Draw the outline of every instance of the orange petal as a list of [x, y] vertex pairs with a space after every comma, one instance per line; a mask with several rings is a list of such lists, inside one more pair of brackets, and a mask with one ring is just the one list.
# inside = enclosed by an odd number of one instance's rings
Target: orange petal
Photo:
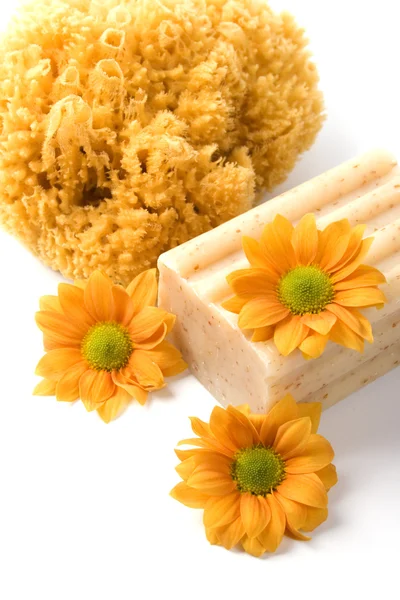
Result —
[[240, 296], [234, 296], [225, 301], [221, 303], [222, 308], [227, 311], [237, 314], [239, 314], [241, 310], [245, 305], [248, 302], [253, 299], [253, 294], [247, 294]]
[[82, 339], [82, 333], [79, 327], [77, 327], [72, 323], [62, 314], [51, 311], [40, 311], [36, 313], [36, 322], [39, 328], [43, 331], [45, 338], [52, 342], [60, 347], [70, 347], [75, 348], [80, 346]]
[[[146, 307], [133, 318], [129, 327], [129, 331], [133, 342], [136, 344], [142, 344], [148, 341], [149, 338], [155, 334], [161, 335], [161, 332], [164, 332], [164, 338], [168, 330], [163, 329], [165, 319], [168, 314], [164, 310], [154, 307]], [[159, 343], [164, 339], [162, 338], [158, 343]]]
[[196, 435], [200, 437], [213, 437], [213, 435], [210, 427], [209, 424], [196, 417], [190, 417], [191, 425], [192, 429], [195, 434]]
[[336, 483], [337, 483], [338, 479], [335, 465], [331, 464], [316, 472], [316, 474], [322, 482], [328, 492]]
[[112, 292], [112, 282], [108, 277], [99, 271], [95, 271], [90, 277], [84, 292], [84, 298], [85, 306], [88, 311], [96, 321], [108, 321], [112, 320], [114, 310], [114, 306]]
[[185, 482], [180, 482], [171, 490], [170, 494], [174, 499], [191, 508], [204, 508], [208, 500], [208, 496], [204, 494], [197, 490], [190, 488]]
[[129, 394], [130, 398], [134, 398], [136, 400], [142, 405], [146, 403], [148, 392], [141, 388], [139, 384], [133, 377], [129, 378], [126, 378], [121, 371], [117, 372], [114, 371], [112, 374], [112, 378], [115, 385], [123, 389]]
[[220, 545], [220, 542], [217, 534], [217, 530], [215, 529], [209, 529], [205, 528], [206, 537], [209, 543], [213, 545]]
[[335, 291], [348, 290], [356, 288], [369, 287], [375, 286], [386, 283], [386, 277], [376, 268], [364, 265], [361, 265], [348, 277], [335, 284]]
[[316, 474], [310, 473], [311, 474], [291, 475], [288, 474], [285, 480], [279, 485], [278, 490], [281, 495], [291, 500], [310, 506], [321, 508], [326, 508], [328, 500], [325, 488]]
[[316, 225], [315, 214], [306, 214], [300, 221], [296, 227], [292, 235], [292, 243], [294, 250], [297, 263], [303, 265], [310, 265], [316, 258], [318, 247], [318, 233]]
[[190, 457], [184, 460], [178, 465], [175, 468], [176, 471], [181, 478], [186, 482], [196, 468], [196, 464], [193, 456]]
[[237, 545], [243, 537], [245, 533], [242, 521], [240, 517], [233, 521], [229, 524], [225, 526], [211, 531], [215, 531], [218, 538], [222, 546], [229, 550]]
[[258, 538], [249, 538], [246, 534], [241, 541], [244, 550], [249, 554], [257, 558], [261, 556], [265, 553], [265, 549], [261, 543]]
[[134, 315], [134, 308], [133, 303], [131, 298], [124, 288], [121, 286], [114, 285], [112, 288], [113, 304], [113, 312], [111, 320], [121, 324], [125, 326], [129, 325]]
[[94, 318], [89, 314], [85, 307], [84, 300], [84, 293], [82, 289], [70, 284], [62, 283], [58, 285], [58, 292], [60, 304], [65, 315], [74, 325], [80, 329], [84, 336], [87, 331], [95, 322]]
[[303, 324], [301, 315], [290, 315], [283, 321], [277, 324], [274, 334], [274, 342], [278, 350], [283, 356], [287, 356], [297, 348], [298, 348], [303, 341], [307, 336], [309, 332], [309, 328]]
[[79, 383], [80, 398], [89, 412], [96, 409], [113, 395], [114, 395], [116, 389], [110, 373], [106, 371], [101, 371], [87, 370], [81, 377]]
[[268, 524], [271, 517], [271, 512], [267, 500], [261, 496], [256, 496], [249, 493], [242, 493], [240, 497], [240, 512], [241, 518], [246, 534], [251, 538], [257, 537], [265, 528]]
[[386, 303], [387, 300], [383, 292], [379, 289], [370, 287], [372, 288], [363, 288], [340, 291], [335, 294], [334, 300], [336, 304], [347, 307], [369, 307]]
[[57, 312], [62, 313], [62, 310], [60, 302], [58, 296], [49, 295], [45, 295], [40, 298], [39, 302], [40, 310], [43, 311], [53, 311]]
[[289, 393], [276, 404], [275, 404], [267, 415], [261, 427], [260, 436], [261, 442], [267, 447], [272, 446], [278, 430], [280, 426], [287, 422], [292, 421], [298, 417], [298, 412], [297, 405], [293, 397]]
[[334, 457], [334, 452], [331, 445], [324, 437], [317, 434], [312, 434], [304, 450], [298, 455], [286, 461], [285, 469], [287, 473], [292, 474], [312, 473], [325, 467], [330, 464]]
[[33, 393], [33, 395], [42, 396], [51, 396], [55, 395], [56, 386], [56, 382], [52, 380], [48, 380], [44, 379], [38, 383], [35, 387]]
[[245, 254], [248, 260], [252, 267], [264, 269], [268, 276], [272, 278], [277, 278], [279, 277], [278, 273], [274, 270], [269, 262], [266, 258], [261, 250], [260, 244], [252, 238], [247, 236], [243, 236], [242, 241], [242, 246]]
[[246, 432], [246, 438], [242, 433], [238, 436], [235, 432], [235, 439], [238, 443], [242, 442], [245, 443], [249, 441], [248, 432], [252, 435], [252, 444], [257, 446], [260, 442], [258, 432], [252, 423], [249, 417], [250, 415], [245, 413], [245, 411], [231, 405], [228, 405], [226, 409], [229, 413], [236, 417], [237, 421], [241, 423]]
[[219, 497], [209, 499], [206, 504], [204, 512], [203, 521], [206, 528], [214, 528], [226, 525], [232, 522], [238, 518], [240, 514], [240, 494], [234, 491], [233, 493]]
[[273, 494], [269, 494], [266, 499], [269, 505], [271, 516], [270, 520], [266, 528], [259, 534], [258, 539], [267, 552], [275, 552], [281, 542], [286, 526], [286, 518], [285, 513], [281, 506]]
[[56, 396], [58, 401], [69, 402], [74, 402], [80, 397], [79, 386], [80, 377], [88, 370], [87, 362], [83, 361], [75, 364], [68, 369], [58, 382], [56, 388]]
[[358, 310], [351, 308], [346, 308], [335, 303], [333, 303], [327, 306], [327, 309], [331, 312], [341, 321], [355, 333], [359, 336], [365, 339], [371, 343], [373, 342], [372, 328], [370, 322]]
[[331, 281], [335, 284], [340, 281], [350, 276], [363, 262], [368, 253], [373, 242], [373, 238], [367, 238], [362, 241], [360, 247], [352, 258], [347, 262], [338, 270], [331, 275]]
[[249, 269], [244, 274], [239, 277], [236, 277], [231, 280], [227, 277], [228, 282], [236, 295], [250, 294], [254, 297], [261, 296], [267, 297], [271, 296], [271, 299], [275, 300], [277, 299], [276, 290], [277, 278], [273, 278], [269, 277], [267, 272], [260, 269], [252, 268], [254, 269]]
[[278, 215], [272, 223], [267, 224], [264, 228], [261, 238], [260, 247], [269, 264], [271, 265], [272, 270], [277, 272], [279, 276], [296, 266], [296, 261], [291, 239], [293, 229], [291, 223], [286, 219]]
[[241, 329], [250, 329], [262, 327], [275, 324], [284, 319], [289, 315], [289, 310], [277, 301], [265, 298], [255, 298], [246, 304], [242, 309], [239, 315], [238, 324]]
[[217, 469], [214, 461], [212, 470], [207, 463], [202, 464], [197, 467], [189, 477], [187, 482], [189, 486], [202, 492], [202, 493], [214, 496], [225, 496], [235, 491], [236, 489], [236, 485], [229, 474], [229, 468], [223, 462], [223, 457], [221, 457], [221, 464], [223, 467]]
[[316, 263], [326, 272], [330, 273], [333, 268], [341, 261], [349, 245], [351, 233], [351, 227], [348, 220], [344, 220], [330, 224], [324, 231], [319, 232], [319, 247], [316, 259]]
[[157, 280], [157, 269], [153, 268], [146, 271], [138, 275], [127, 287], [127, 292], [132, 299], [134, 307], [135, 315], [145, 308], [154, 306], [156, 304], [158, 287]]
[[364, 340], [347, 326], [346, 324], [339, 320], [332, 329], [329, 336], [330, 340], [338, 344], [343, 346], [357, 351], [363, 354], [364, 348]]
[[321, 416], [322, 408], [322, 404], [319, 402], [301, 402], [297, 404], [298, 413], [298, 417], [310, 417], [312, 425], [311, 432], [313, 435], [317, 432], [319, 425]]
[[287, 522], [290, 523], [291, 527], [296, 530], [300, 529], [305, 521], [307, 516], [307, 507], [304, 505], [284, 497], [278, 491], [274, 493], [274, 498], [278, 501], [285, 513]]
[[273, 445], [274, 449], [285, 461], [298, 455], [303, 452], [309, 441], [311, 433], [311, 420], [307, 417], [303, 417], [285, 423], [280, 426], [277, 432]]
[[227, 448], [235, 452], [240, 448], [252, 446], [254, 443], [254, 429], [246, 417], [242, 415], [243, 420], [239, 420], [238, 416], [229, 411], [225, 410], [218, 406], [215, 406], [210, 417], [210, 427], [215, 438]]
[[316, 359], [320, 357], [323, 353], [326, 347], [329, 337], [328, 335], [322, 335], [318, 333], [312, 333], [300, 344], [299, 348], [303, 354], [304, 358], [309, 359]]
[[331, 268], [331, 272], [335, 272], [339, 271], [344, 267], [349, 265], [356, 257], [360, 251], [363, 245], [363, 240], [362, 240], [366, 227], [365, 225], [358, 225], [350, 230], [350, 234], [348, 246], [341, 260], [337, 262], [335, 266]]
[[116, 390], [112, 397], [107, 400], [100, 406], [96, 410], [102, 420], [106, 423], [108, 423], [118, 417], [125, 408], [129, 403], [131, 398], [130, 394], [124, 390], [120, 388], [116, 388]]
[[327, 519], [328, 515], [328, 508], [321, 508], [307, 507], [307, 514], [306, 519], [302, 526], [302, 530], [307, 532], [312, 531], [320, 525]]
[[306, 314], [302, 316], [302, 322], [311, 329], [316, 332], [324, 336], [327, 335], [335, 323], [336, 319], [335, 315], [325, 310], [318, 314]]
[[139, 350], [134, 350], [130, 358], [128, 368], [132, 371], [135, 378], [141, 386], [149, 390], [157, 390], [162, 388], [165, 384], [162, 372], [158, 365], [152, 360], [151, 356], [149, 356], [147, 351], [137, 349]]
[[267, 326], [255, 329], [251, 339], [252, 342], [264, 342], [269, 340], [272, 339], [274, 332], [274, 327], [272, 326]]
[[36, 367], [35, 374], [48, 379], [56, 380], [60, 379], [65, 372], [72, 366], [77, 363], [82, 361], [82, 355], [79, 349], [75, 348], [60, 348], [58, 349], [52, 350], [43, 356]]
[[152, 361], [158, 365], [165, 377], [174, 376], [182, 372], [187, 369], [187, 364], [183, 359], [181, 353], [171, 344], [169, 342], [163, 341], [153, 349], [146, 351], [146, 353]]

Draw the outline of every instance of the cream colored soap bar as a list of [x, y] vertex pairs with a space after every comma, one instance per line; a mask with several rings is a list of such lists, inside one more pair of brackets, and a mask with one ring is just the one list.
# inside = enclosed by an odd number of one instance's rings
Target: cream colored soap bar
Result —
[[[323, 174], [199, 237], [162, 255], [159, 260], [160, 280], [159, 302], [162, 307], [178, 316], [173, 341], [181, 350], [192, 371], [201, 382], [223, 405], [249, 403], [253, 411], [263, 412], [287, 393], [292, 393], [297, 401], [322, 401], [325, 409], [400, 364], [400, 170], [394, 157], [386, 151], [372, 151]], [[250, 266], [241, 248], [242, 235], [259, 239], [264, 225], [280, 213], [295, 224], [305, 213], [315, 212], [320, 230], [333, 221], [348, 218], [353, 226], [367, 223], [366, 235], [374, 234], [375, 239], [366, 262], [379, 268], [386, 276], [389, 284], [383, 287], [389, 303], [382, 310], [368, 309], [363, 312], [372, 323], [375, 340], [373, 344], [366, 344], [364, 355], [329, 342], [323, 355], [318, 360], [306, 361], [297, 350], [288, 357], [281, 356], [272, 342], [250, 342], [250, 333], [241, 331], [237, 324], [237, 316], [223, 309], [220, 304], [232, 294], [225, 277], [234, 270]]]

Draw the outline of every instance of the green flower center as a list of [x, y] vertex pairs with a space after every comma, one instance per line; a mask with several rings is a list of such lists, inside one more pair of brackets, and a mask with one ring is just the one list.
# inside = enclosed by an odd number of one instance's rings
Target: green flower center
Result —
[[260, 495], [264, 496], [270, 493], [283, 481], [285, 474], [285, 464], [281, 457], [271, 448], [267, 448], [263, 446], [254, 446], [254, 447], [242, 449], [236, 455], [231, 468], [231, 476], [237, 483], [237, 487], [241, 493], [249, 492], [255, 495]]
[[316, 314], [320, 313], [334, 299], [334, 288], [329, 276], [317, 266], [312, 265], [310, 266], [299, 266], [291, 270], [280, 279], [278, 286], [278, 297], [281, 303], [290, 310], [293, 315], [303, 315], [307, 313]]
[[103, 370], [107, 371], [118, 370], [126, 366], [133, 350], [132, 343], [128, 332], [126, 328], [117, 323], [111, 322], [100, 322], [90, 328], [82, 342], [81, 351], [91, 368], [99, 371]]

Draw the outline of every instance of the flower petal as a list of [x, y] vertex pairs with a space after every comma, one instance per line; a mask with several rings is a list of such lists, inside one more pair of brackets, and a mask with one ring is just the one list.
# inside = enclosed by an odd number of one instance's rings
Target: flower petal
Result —
[[328, 508], [321, 508], [307, 507], [307, 514], [306, 519], [301, 528], [304, 531], [309, 532], [314, 530], [326, 520], [328, 516]]
[[115, 385], [109, 372], [105, 371], [96, 371], [89, 369], [80, 377], [79, 386], [80, 397], [86, 408], [89, 411], [95, 410], [115, 393]]
[[73, 366], [68, 369], [58, 382], [56, 388], [56, 397], [58, 401], [69, 402], [74, 402], [80, 397], [79, 386], [80, 378], [88, 369], [87, 363], [83, 361], [73, 365]]
[[368, 253], [373, 242], [374, 238], [367, 238], [362, 241], [360, 247], [354, 256], [338, 270], [331, 275], [331, 282], [335, 284], [340, 281], [350, 276], [363, 262]]
[[232, 522], [238, 518], [240, 514], [240, 495], [237, 491], [233, 493], [219, 497], [209, 499], [206, 504], [204, 512], [203, 521], [206, 528], [212, 528], [224, 526]]
[[258, 538], [250, 538], [245, 535], [241, 542], [244, 550], [249, 554], [257, 558], [261, 556], [265, 553], [265, 549], [261, 543]]
[[302, 316], [302, 322], [311, 329], [316, 332], [324, 336], [327, 335], [335, 323], [337, 319], [333, 313], [326, 310], [318, 314], [306, 314]]
[[333, 267], [342, 259], [344, 254], [348, 247], [351, 233], [351, 226], [347, 218], [342, 220], [334, 222], [328, 225], [323, 231], [319, 232], [319, 246], [315, 263], [316, 262], [325, 272], [330, 272]]
[[[331, 272], [336, 272], [340, 270], [347, 265], [351, 264], [360, 251], [363, 245], [363, 240], [362, 240], [366, 227], [367, 226], [361, 224], [351, 229], [350, 234], [348, 246], [341, 260], [337, 262], [335, 266], [331, 268]], [[374, 238], [368, 238], [371, 240]]]
[[273, 494], [269, 494], [266, 498], [270, 508], [271, 518], [266, 528], [258, 535], [258, 539], [267, 552], [275, 552], [280, 544], [283, 537], [286, 525], [286, 518], [285, 513], [281, 506]]
[[237, 420], [241, 423], [246, 432], [245, 437], [242, 432], [239, 438], [239, 436], [235, 434], [235, 438], [238, 443], [241, 442], [247, 444], [249, 441], [248, 431], [252, 436], [252, 442], [249, 442], [253, 445], [256, 445], [260, 443], [258, 432], [252, 423], [248, 415], [243, 410], [239, 410], [239, 407], [235, 407], [231, 405], [228, 405], [226, 411], [235, 416]]
[[266, 298], [255, 298], [246, 304], [242, 309], [239, 315], [238, 324], [241, 329], [250, 329], [262, 327], [275, 324], [284, 319], [289, 315], [290, 311], [277, 301]]
[[38, 383], [35, 387], [33, 393], [33, 395], [40, 396], [51, 396], [55, 395], [56, 385], [56, 381], [44, 379]]
[[76, 348], [57, 348], [59, 349], [52, 350], [43, 356], [36, 367], [35, 374], [48, 379], [56, 380], [60, 379], [65, 372], [72, 366], [77, 363], [82, 361], [82, 355], [80, 350]]
[[335, 465], [331, 464], [316, 472], [316, 474], [322, 482], [328, 492], [338, 481], [338, 477]]
[[278, 350], [283, 356], [287, 356], [300, 346], [309, 333], [309, 328], [303, 324], [301, 315], [290, 315], [284, 320], [277, 324], [274, 334], [274, 342]]
[[112, 282], [108, 277], [99, 271], [95, 271], [90, 277], [84, 292], [84, 297], [85, 307], [94, 319], [101, 322], [104, 321], [111, 321], [114, 310], [114, 306], [112, 292]]
[[165, 377], [175, 376], [187, 369], [187, 364], [183, 359], [181, 353], [171, 344], [169, 342], [163, 341], [153, 349], [146, 351], [146, 353], [152, 361], [158, 365]]
[[171, 490], [170, 494], [174, 499], [191, 508], [204, 508], [209, 498], [208, 496], [204, 494], [197, 490], [190, 488], [185, 482], [180, 482]]
[[344, 290], [348, 290], [356, 288], [369, 287], [376, 286], [387, 282], [386, 278], [381, 271], [373, 267], [364, 265], [360, 265], [349, 277], [341, 280], [334, 286], [336, 291]]
[[244, 271], [242, 275], [238, 277], [232, 278], [228, 276], [227, 279], [234, 293], [238, 295], [250, 294], [254, 297], [261, 296], [267, 297], [271, 296], [271, 299], [277, 300], [276, 287], [278, 279], [269, 277], [267, 272], [260, 269], [253, 268]]
[[101, 419], [106, 423], [108, 423], [118, 417], [124, 408], [129, 404], [131, 396], [126, 391], [122, 389], [117, 387], [115, 393], [107, 400], [100, 406], [96, 409]]
[[356, 309], [343, 307], [335, 303], [333, 303], [327, 306], [327, 309], [335, 315], [336, 315], [337, 319], [341, 321], [355, 333], [366, 340], [371, 343], [373, 342], [372, 328], [370, 323], [366, 317]]
[[245, 294], [247, 295], [234, 296], [226, 300], [221, 303], [221, 307], [225, 310], [237, 314], [239, 314], [241, 310], [249, 301], [253, 299], [252, 294]]
[[207, 463], [203, 463], [197, 467], [189, 477], [187, 482], [189, 486], [206, 494], [214, 496], [224, 496], [236, 490], [236, 485], [230, 476], [228, 463], [221, 455], [220, 464], [216, 464], [214, 460], [212, 465]]
[[292, 475], [288, 475], [284, 481], [279, 485], [278, 490], [281, 495], [291, 500], [310, 506], [321, 508], [326, 508], [328, 500], [325, 488], [315, 473], [309, 473], [311, 474]]
[[343, 346], [357, 351], [363, 354], [364, 348], [364, 342], [363, 338], [350, 329], [344, 322], [338, 320], [334, 327], [332, 329], [329, 335], [330, 340], [338, 344]]
[[269, 505], [267, 501], [264, 497], [255, 495], [248, 493], [242, 493], [240, 499], [240, 512], [241, 518], [246, 534], [251, 538], [257, 537], [265, 528], [268, 524], [271, 517], [271, 513]]
[[278, 214], [273, 223], [270, 223], [265, 226], [261, 237], [260, 248], [271, 266], [272, 270], [281, 275], [296, 266], [296, 260], [291, 240], [293, 229], [291, 224], [288, 220]]
[[301, 402], [297, 403], [298, 417], [310, 417], [312, 425], [311, 432], [313, 435], [317, 432], [319, 425], [321, 416], [322, 408], [322, 404], [319, 402]]
[[196, 464], [193, 456], [181, 461], [181, 463], [176, 466], [175, 469], [179, 476], [185, 481], [189, 480], [188, 479], [192, 474], [196, 467]]
[[135, 378], [141, 386], [148, 390], [157, 390], [162, 388], [165, 384], [163, 375], [161, 370], [148, 354], [148, 351], [138, 349], [133, 351], [129, 361], [128, 368], [132, 371]]
[[59, 347], [68, 347], [75, 348], [80, 346], [82, 339], [82, 333], [79, 327], [77, 327], [66, 318], [63, 314], [52, 311], [38, 311], [35, 316], [37, 325], [42, 331], [47, 339]]
[[211, 531], [215, 531], [220, 542], [222, 546], [229, 550], [237, 545], [245, 534], [244, 527], [240, 517], [233, 521], [229, 524], [225, 526]]
[[278, 491], [274, 493], [274, 498], [278, 501], [285, 513], [287, 522], [290, 523], [291, 527], [296, 530], [301, 528], [306, 519], [307, 513], [307, 507], [304, 505], [284, 497]]
[[272, 326], [266, 326], [255, 329], [251, 339], [252, 342], [264, 342], [269, 340], [273, 338], [274, 332], [274, 327]]
[[265, 270], [269, 277], [274, 278], [279, 278], [278, 272], [273, 269], [271, 264], [266, 258], [261, 250], [259, 242], [248, 236], [243, 236], [242, 241], [242, 246], [245, 254], [248, 260], [252, 267], [260, 268]]
[[323, 436], [316, 434], [312, 434], [304, 450], [298, 455], [286, 461], [285, 469], [287, 473], [293, 474], [310, 473], [320, 470], [330, 464], [334, 457], [334, 452], [331, 445]]
[[124, 326], [129, 325], [134, 315], [134, 306], [131, 298], [124, 288], [121, 286], [114, 285], [112, 288], [113, 304], [113, 313], [111, 319], [116, 322]]
[[386, 303], [387, 300], [384, 294], [379, 288], [362, 288], [340, 291], [335, 294], [334, 303], [342, 306], [349, 307], [370, 307]]
[[70, 284], [60, 283], [58, 286], [58, 296], [62, 310], [65, 315], [74, 325], [80, 329], [84, 336], [87, 331], [95, 322], [95, 320], [86, 309], [84, 302], [84, 293], [82, 289]]
[[310, 265], [316, 258], [318, 247], [318, 233], [314, 214], [306, 214], [300, 221], [294, 230], [292, 237], [292, 243], [297, 263], [301, 265]]
[[273, 446], [274, 449], [285, 461], [296, 456], [304, 451], [305, 448], [309, 441], [311, 433], [311, 420], [307, 417], [303, 417], [285, 423], [280, 426], [277, 432]]
[[155, 307], [147, 307], [134, 316], [129, 327], [129, 331], [133, 342], [136, 344], [141, 344], [145, 342], [155, 334], [163, 330], [165, 336], [168, 331], [163, 329], [164, 322], [168, 314], [166, 311]]
[[63, 312], [61, 306], [58, 296], [50, 295], [45, 295], [40, 298], [39, 301], [40, 310], [43, 311], [53, 311], [61, 313]]
[[273, 445], [279, 427], [285, 423], [298, 418], [298, 412], [297, 405], [293, 397], [289, 393], [271, 408], [270, 412], [266, 416], [261, 428], [260, 435], [260, 439], [264, 446], [268, 447]]
[[136, 277], [128, 286], [126, 291], [132, 299], [134, 307], [135, 315], [145, 308], [154, 306], [156, 304], [158, 287], [157, 280], [157, 269], [153, 268], [143, 272]]
[[322, 335], [318, 333], [314, 332], [307, 337], [300, 345], [299, 348], [303, 354], [304, 358], [309, 359], [316, 359], [320, 357], [323, 353], [326, 347], [327, 343], [329, 339], [329, 335]]
[[243, 414], [240, 418], [235, 414], [216, 405], [213, 410], [210, 417], [210, 427], [215, 438], [227, 448], [234, 451], [244, 447], [248, 447], [254, 445], [254, 428], [249, 421]]

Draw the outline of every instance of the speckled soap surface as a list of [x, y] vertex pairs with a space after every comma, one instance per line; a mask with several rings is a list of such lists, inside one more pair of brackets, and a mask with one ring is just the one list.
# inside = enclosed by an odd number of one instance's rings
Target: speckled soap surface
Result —
[[[339, 166], [313, 179], [189, 242], [162, 255], [159, 260], [160, 280], [158, 304], [178, 316], [172, 339], [182, 352], [192, 371], [200, 381], [223, 405], [249, 403], [253, 411], [264, 412], [286, 393], [292, 393], [297, 401], [322, 401], [325, 409], [400, 364], [400, 170], [394, 156], [384, 150], [375, 150]], [[372, 323], [375, 342], [367, 345], [363, 354], [329, 343], [324, 354], [317, 360], [305, 361], [299, 350], [287, 357], [281, 356], [272, 342], [250, 342], [250, 334], [239, 330], [237, 316], [223, 309], [220, 304], [232, 294], [225, 278], [231, 271], [249, 266], [241, 247], [242, 235], [259, 239], [264, 225], [280, 213], [296, 224], [305, 213], [316, 212], [318, 228], [323, 228], [331, 222], [348, 218], [353, 226], [362, 223], [367, 223], [366, 235], [374, 234], [375, 240], [366, 262], [379, 268], [387, 276], [388, 284], [384, 290], [389, 302], [382, 310], [370, 309], [363, 311]]]

